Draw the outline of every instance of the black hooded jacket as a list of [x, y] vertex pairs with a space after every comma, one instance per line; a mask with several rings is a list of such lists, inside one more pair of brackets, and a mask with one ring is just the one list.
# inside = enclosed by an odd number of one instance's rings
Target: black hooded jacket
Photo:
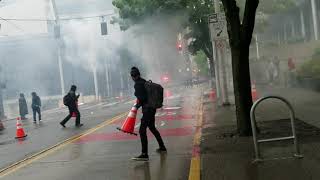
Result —
[[147, 92], [144, 85], [146, 81], [146, 80], [140, 77], [135, 81], [134, 87], [135, 91], [134, 95], [137, 97], [138, 101], [137, 108], [141, 107], [141, 105], [144, 109], [144, 105], [146, 105], [148, 98], [147, 100], [148, 96], [147, 98]]

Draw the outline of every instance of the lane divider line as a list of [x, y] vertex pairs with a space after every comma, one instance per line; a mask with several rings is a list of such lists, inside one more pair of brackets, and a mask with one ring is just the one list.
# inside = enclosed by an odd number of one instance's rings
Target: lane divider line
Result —
[[193, 141], [192, 155], [189, 173], [189, 180], [200, 180], [201, 178], [201, 163], [200, 150], [201, 136], [202, 134], [201, 130], [203, 119], [203, 101], [202, 94], [200, 100], [199, 104], [197, 122], [196, 129]]
[[74, 142], [85, 136], [90, 134], [108, 125], [109, 125], [118, 120], [122, 117], [123, 117], [128, 113], [123, 113], [121, 114], [116, 116], [103, 122], [96, 126], [90, 129], [89, 129], [84, 132], [77, 135], [71, 137], [48, 148], [43, 150], [13, 164], [7, 167], [0, 170], [0, 178], [2, 178], [34, 162], [47, 156], [52, 153], [57, 151]]

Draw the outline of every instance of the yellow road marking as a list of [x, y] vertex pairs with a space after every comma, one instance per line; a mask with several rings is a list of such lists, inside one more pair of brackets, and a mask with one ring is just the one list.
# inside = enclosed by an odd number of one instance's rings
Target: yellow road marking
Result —
[[[200, 155], [194, 156], [194, 153], [191, 161], [189, 173], [189, 180], [200, 180], [201, 178], [201, 169], [200, 162], [201, 164]], [[197, 128], [194, 137], [193, 144], [193, 148], [197, 148], [200, 146], [201, 134], [201, 129], [203, 117], [203, 107], [202, 98], [201, 96], [199, 103], [200, 105], [198, 111], [197, 124]]]
[[28, 157], [9, 166], [0, 170], [0, 178], [2, 178], [36, 161], [47, 156], [52, 153], [57, 151], [70, 144], [85, 136], [90, 134], [114, 122], [120, 118], [126, 115], [126, 113], [124, 113], [109, 119], [93, 128], [90, 129], [84, 132], [69, 138], [53, 146], [48, 148]]
[[190, 170], [189, 175], [189, 180], [200, 180], [200, 157], [193, 157], [191, 160]]

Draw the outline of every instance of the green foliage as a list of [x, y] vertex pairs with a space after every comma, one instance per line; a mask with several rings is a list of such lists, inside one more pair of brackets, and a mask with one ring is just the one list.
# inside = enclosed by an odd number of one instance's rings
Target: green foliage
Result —
[[[194, 54], [201, 50], [205, 53], [208, 58], [212, 58], [212, 45], [210, 39], [210, 34], [208, 26], [208, 15], [214, 13], [213, 1], [211, 0], [137, 0], [113, 0], [113, 5], [119, 10], [120, 18], [113, 18], [112, 23], [119, 23], [121, 30], [126, 30], [133, 25], [142, 22], [146, 18], [161, 13], [165, 13], [165, 14], [186, 11], [189, 18], [184, 27], [189, 27], [190, 31], [185, 37], [186, 39], [193, 38], [193, 40], [189, 47], [190, 52]], [[268, 24], [268, 14], [282, 11], [295, 6], [295, 0], [260, 0], [256, 21], [256, 31], [259, 32], [263, 31]], [[246, 0], [237, 0], [237, 3], [240, 9], [242, 17]]]
[[113, 5], [118, 8], [121, 19], [113, 18], [112, 23], [119, 23], [122, 30], [127, 30], [131, 25], [139, 23], [145, 18], [151, 16], [161, 13], [167, 14], [182, 11], [187, 12], [189, 18], [187, 23], [183, 27], [189, 27], [190, 31], [184, 38], [193, 38], [193, 42], [190, 44], [189, 48], [193, 54], [200, 50], [202, 50], [206, 53], [207, 57], [212, 58], [212, 46], [210, 40], [210, 36], [208, 26], [208, 15], [212, 13], [213, 11], [212, 1], [210, 0], [195, 1], [191, 0], [114, 0]]
[[309, 77], [316, 78], [320, 78], [320, 48], [319, 48], [315, 49], [315, 50], [311, 60], [306, 62], [298, 69], [297, 74], [298, 77], [302, 77], [304, 78]]
[[209, 72], [208, 64], [207, 59], [207, 58], [206, 54], [202, 51], [197, 51], [195, 54], [195, 56], [194, 61], [195, 61], [197, 65], [200, 70], [200, 74], [205, 75], [203, 76], [207, 76]]

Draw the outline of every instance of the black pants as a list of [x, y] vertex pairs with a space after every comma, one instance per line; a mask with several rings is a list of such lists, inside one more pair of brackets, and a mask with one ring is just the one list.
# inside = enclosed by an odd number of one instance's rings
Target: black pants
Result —
[[139, 131], [141, 141], [142, 149], [142, 153], [144, 154], [148, 154], [148, 144], [147, 131], [147, 127], [148, 127], [155, 137], [158, 143], [160, 148], [164, 148], [165, 147], [163, 141], [159, 132], [156, 128], [155, 125], [155, 118], [156, 110], [154, 109], [143, 109], [143, 116], [141, 120], [141, 123]]
[[36, 115], [38, 112], [39, 120], [41, 120], [41, 111], [39, 107], [34, 107], [36, 108], [32, 108], [33, 112], [33, 118], [35, 122], [36, 120]]
[[76, 126], [80, 124], [80, 113], [77, 107], [70, 106], [68, 107], [69, 111], [69, 115], [62, 121], [61, 120], [61, 124], [65, 124], [69, 121], [72, 116], [73, 112], [77, 114], [75, 124]]

